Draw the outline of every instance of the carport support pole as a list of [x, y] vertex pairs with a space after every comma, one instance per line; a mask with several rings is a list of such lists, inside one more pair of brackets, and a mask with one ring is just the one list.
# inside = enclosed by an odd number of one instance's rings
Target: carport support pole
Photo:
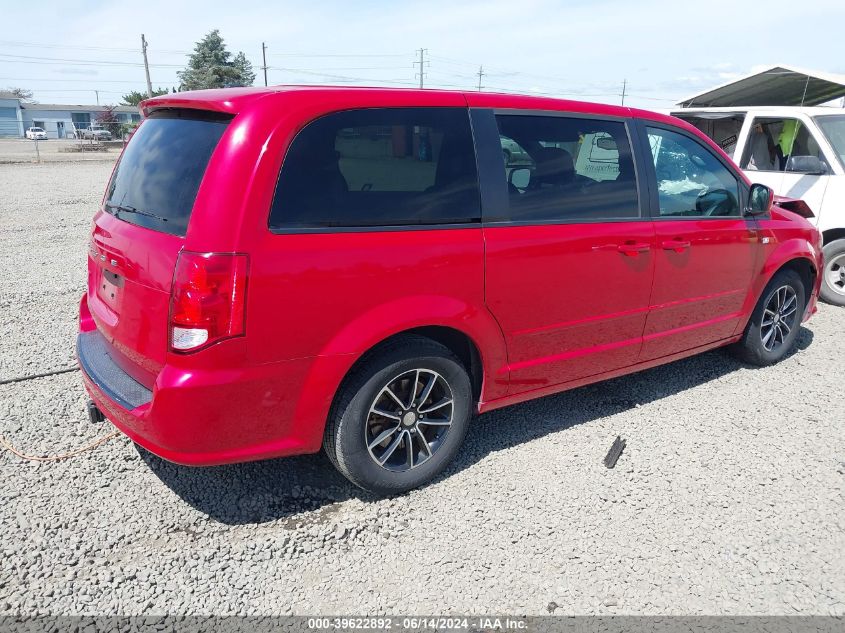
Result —
[[147, 43], [144, 34], [141, 35], [142, 50], [146, 79], [148, 95], [149, 99], [153, 97], [153, 93], [152, 88], [149, 70], [149, 67], [147, 55]]

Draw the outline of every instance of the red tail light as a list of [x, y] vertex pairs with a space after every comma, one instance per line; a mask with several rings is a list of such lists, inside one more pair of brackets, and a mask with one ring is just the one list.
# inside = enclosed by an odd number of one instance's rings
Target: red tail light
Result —
[[245, 299], [248, 271], [248, 259], [246, 254], [214, 253], [198, 253], [182, 251], [177, 260], [171, 292], [170, 319], [170, 343], [172, 351], [181, 352], [195, 351], [223, 339], [243, 335], [245, 330]]

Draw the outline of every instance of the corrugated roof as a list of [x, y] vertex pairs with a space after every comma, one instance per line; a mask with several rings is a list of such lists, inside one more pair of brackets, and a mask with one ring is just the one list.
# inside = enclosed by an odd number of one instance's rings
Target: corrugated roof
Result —
[[684, 107], [784, 106], [811, 106], [826, 103], [835, 99], [845, 96], [845, 76], [822, 72], [806, 70], [788, 66], [774, 66], [763, 71], [751, 74], [679, 101], [677, 105]]

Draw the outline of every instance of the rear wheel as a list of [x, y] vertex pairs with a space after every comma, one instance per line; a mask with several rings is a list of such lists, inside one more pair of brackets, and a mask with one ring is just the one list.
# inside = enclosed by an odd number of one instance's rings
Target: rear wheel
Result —
[[766, 287], [750, 319], [741, 341], [733, 347], [734, 352], [745, 361], [758, 366], [770, 365], [780, 361], [792, 350], [799, 330], [805, 306], [805, 296], [804, 285], [799, 274], [792, 270], [782, 270], [775, 275]]
[[452, 461], [464, 439], [471, 413], [472, 395], [470, 381], [465, 368], [449, 349], [427, 338], [416, 336], [405, 336], [391, 342], [372, 356], [348, 378], [338, 395], [327, 425], [323, 449], [341, 473], [360, 488], [379, 494], [396, 494], [412, 489], [430, 481]]
[[829, 242], [823, 249], [825, 263], [820, 295], [825, 302], [839, 306], [845, 306], [845, 239], [840, 239]]

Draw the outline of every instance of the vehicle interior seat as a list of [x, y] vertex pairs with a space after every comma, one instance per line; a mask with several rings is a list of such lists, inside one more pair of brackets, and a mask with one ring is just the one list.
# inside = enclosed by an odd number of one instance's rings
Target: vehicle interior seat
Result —
[[345, 198], [349, 191], [349, 186], [340, 168], [341, 154], [335, 148], [335, 138], [327, 135], [317, 142], [310, 144], [299, 152], [289, 154], [286, 160], [291, 166], [286, 172], [282, 171], [283, 176], [288, 180], [289, 193], [289, 205], [286, 213], [291, 220], [298, 219], [305, 221], [313, 214], [338, 205]]
[[553, 147], [541, 147], [535, 152], [536, 167], [533, 177], [536, 181], [536, 188], [549, 187], [564, 187], [573, 184], [575, 177], [574, 161], [572, 155], [565, 149]]

